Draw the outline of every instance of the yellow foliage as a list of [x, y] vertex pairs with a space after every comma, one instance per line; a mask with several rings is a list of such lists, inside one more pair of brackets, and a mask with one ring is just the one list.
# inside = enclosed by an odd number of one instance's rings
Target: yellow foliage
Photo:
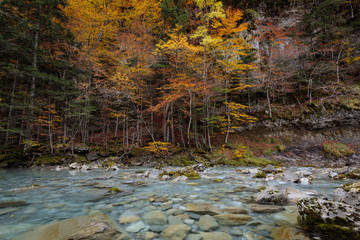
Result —
[[174, 152], [176, 149], [176, 147], [170, 143], [166, 142], [156, 141], [155, 142], [151, 142], [147, 145], [149, 146], [144, 147], [144, 151], [145, 150], [151, 153], [162, 155], [169, 154], [167, 153]]
[[242, 160], [240, 159], [244, 159], [247, 155], [247, 148], [242, 144], [240, 144], [237, 149], [238, 150], [235, 150], [234, 154], [234, 158], [238, 159]]
[[40, 146], [40, 143], [38, 141], [30, 140], [22, 140], [21, 144], [24, 145], [28, 145], [32, 147], [36, 147]]

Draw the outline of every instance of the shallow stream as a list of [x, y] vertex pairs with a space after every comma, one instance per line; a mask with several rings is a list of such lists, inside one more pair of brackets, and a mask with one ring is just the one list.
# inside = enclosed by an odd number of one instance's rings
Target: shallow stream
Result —
[[[141, 177], [141, 171], [148, 170], [143, 168], [131, 168], [114, 171], [106, 171], [102, 169], [87, 171], [71, 171], [67, 170], [57, 171], [45, 169], [37, 170], [0, 170], [0, 202], [23, 201], [25, 203], [19, 203], [0, 208], [0, 239], [6, 240], [11, 239], [17, 235], [29, 230], [34, 226], [46, 224], [53, 221], [60, 220], [82, 215], [102, 212], [110, 216], [117, 224], [119, 217], [138, 215], [148, 211], [175, 209], [184, 209], [184, 203], [208, 203], [219, 208], [234, 206], [240, 206], [248, 210], [249, 214], [253, 218], [248, 224], [235, 227], [220, 227], [219, 230], [232, 234], [233, 239], [270, 239], [271, 228], [281, 226], [299, 227], [296, 223], [297, 210], [295, 203], [291, 203], [286, 206], [286, 210], [278, 213], [257, 213], [251, 212], [250, 207], [254, 203], [251, 198], [259, 187], [272, 185], [285, 188], [290, 187], [304, 191], [315, 196], [323, 196], [331, 198], [334, 188], [347, 182], [324, 179], [315, 179], [311, 184], [303, 185], [276, 180], [270, 181], [263, 179], [254, 178], [249, 174], [242, 174], [236, 171], [236, 168], [210, 168], [201, 174], [202, 178], [185, 182], [178, 182], [154, 180], [149, 180]], [[119, 193], [110, 194], [108, 188], [117, 187], [123, 191]], [[290, 168], [294, 171], [301, 170], [312, 170], [307, 168]], [[245, 187], [240, 191], [233, 191], [238, 186]], [[137, 234], [130, 234], [136, 239], [141, 239]], [[157, 197], [163, 200], [156, 201]]]

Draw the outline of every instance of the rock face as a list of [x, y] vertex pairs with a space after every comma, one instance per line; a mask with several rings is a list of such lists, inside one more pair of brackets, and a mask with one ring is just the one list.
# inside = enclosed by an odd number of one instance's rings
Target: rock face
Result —
[[172, 225], [168, 227], [163, 231], [162, 230], [161, 236], [163, 240], [181, 240], [185, 239], [188, 232], [190, 231], [191, 227], [185, 224], [178, 224], [176, 225]]
[[299, 200], [298, 204], [299, 213], [300, 215], [299, 222], [307, 227], [310, 233], [320, 235], [324, 239], [360, 239], [360, 208], [344, 203], [320, 199], [314, 198], [307, 198]]
[[99, 240], [122, 239], [132, 239], [123, 232], [115, 227], [114, 223], [110, 219], [109, 217], [103, 214], [96, 214], [90, 215], [81, 216], [45, 225], [36, 228], [30, 231], [15, 238], [14, 240], [50, 240], [48, 239], [57, 240], [77, 240], [94, 239]]
[[278, 189], [274, 187], [270, 187], [264, 190], [259, 193], [255, 194], [255, 201], [262, 204], [283, 204], [287, 202], [288, 202], [288, 200], [286, 196], [285, 190], [281, 189]]

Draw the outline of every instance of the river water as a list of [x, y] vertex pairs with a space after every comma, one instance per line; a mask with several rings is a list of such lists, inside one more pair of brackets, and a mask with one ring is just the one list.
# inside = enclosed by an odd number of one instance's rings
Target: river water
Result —
[[[284, 188], [291, 187], [304, 191], [311, 195], [331, 198], [334, 188], [343, 185], [346, 181], [336, 181], [328, 179], [314, 179], [311, 184], [298, 184], [277, 180], [269, 181], [252, 177], [251, 174], [242, 174], [235, 170], [241, 168], [210, 168], [201, 174], [202, 178], [185, 182], [177, 182], [143, 179], [141, 172], [148, 170], [143, 168], [131, 168], [114, 171], [108, 171], [101, 169], [86, 171], [73, 171], [65, 170], [57, 171], [46, 169], [34, 170], [0, 170], [0, 203], [19, 201], [25, 202], [0, 208], [0, 239], [7, 240], [36, 226], [81, 215], [103, 212], [108, 215], [117, 223], [120, 217], [135, 215], [140, 215], [145, 212], [154, 210], [183, 209], [185, 203], [208, 203], [220, 208], [231, 206], [240, 206], [248, 210], [253, 203], [251, 197], [259, 187], [271, 185]], [[249, 215], [253, 217], [252, 221], [246, 225], [235, 227], [222, 227], [221, 231], [238, 232], [233, 234], [233, 239], [249, 239], [249, 233], [256, 239], [270, 239], [271, 228], [281, 226], [299, 227], [296, 223], [296, 203], [291, 203], [286, 206], [286, 211], [278, 213], [254, 213], [249, 210]], [[115, 194], [109, 194], [109, 187], [117, 187], [123, 191]], [[306, 168], [292, 168], [293, 171], [302, 170], [313, 170]], [[149, 201], [150, 197], [155, 199], [160, 196], [161, 201]], [[238, 186], [243, 187], [243, 191], [233, 191]]]

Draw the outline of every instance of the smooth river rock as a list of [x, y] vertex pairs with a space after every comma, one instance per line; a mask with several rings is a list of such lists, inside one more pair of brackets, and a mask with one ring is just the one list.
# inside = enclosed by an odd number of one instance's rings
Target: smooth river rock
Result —
[[98, 240], [121, 239], [125, 240], [132, 239], [122, 230], [117, 228], [107, 215], [101, 214], [97, 214], [93, 215], [86, 215], [73, 218], [37, 227], [30, 231], [15, 238], [14, 240], [59, 240], [79, 240], [94, 239]]
[[219, 226], [219, 225], [213, 217], [209, 215], [205, 215], [201, 217], [198, 223], [199, 228], [203, 231], [208, 231], [217, 229]]
[[185, 205], [186, 208], [185, 211], [191, 212], [193, 213], [205, 215], [205, 214], [212, 215], [216, 215], [221, 213], [216, 207], [209, 204], [198, 204], [190, 203]]
[[185, 224], [178, 224], [176, 225], [172, 225], [168, 227], [163, 231], [162, 230], [161, 236], [163, 240], [181, 240], [185, 239], [187, 234], [191, 229], [191, 227]]
[[245, 224], [252, 219], [252, 217], [248, 215], [242, 214], [223, 214], [219, 215], [215, 215], [214, 217], [216, 220], [220, 225], [231, 226], [243, 225]]
[[159, 210], [155, 210], [157, 211], [146, 212], [148, 213], [143, 214], [142, 218], [145, 223], [149, 225], [163, 225], [167, 224], [167, 218], [165, 214], [161, 211]]
[[220, 232], [200, 232], [200, 234], [204, 240], [232, 240], [233, 238], [228, 233]]
[[274, 213], [282, 211], [286, 210], [285, 209], [283, 206], [271, 205], [255, 205], [251, 206], [251, 211], [259, 213]]
[[226, 213], [235, 214], [247, 214], [247, 210], [243, 209], [245, 208], [239, 207], [234, 206], [232, 207], [226, 207], [222, 209], [221, 210]]
[[304, 235], [305, 234], [298, 229], [291, 227], [277, 227], [273, 229], [270, 236], [271, 236], [273, 240], [310, 240], [310, 238]]

